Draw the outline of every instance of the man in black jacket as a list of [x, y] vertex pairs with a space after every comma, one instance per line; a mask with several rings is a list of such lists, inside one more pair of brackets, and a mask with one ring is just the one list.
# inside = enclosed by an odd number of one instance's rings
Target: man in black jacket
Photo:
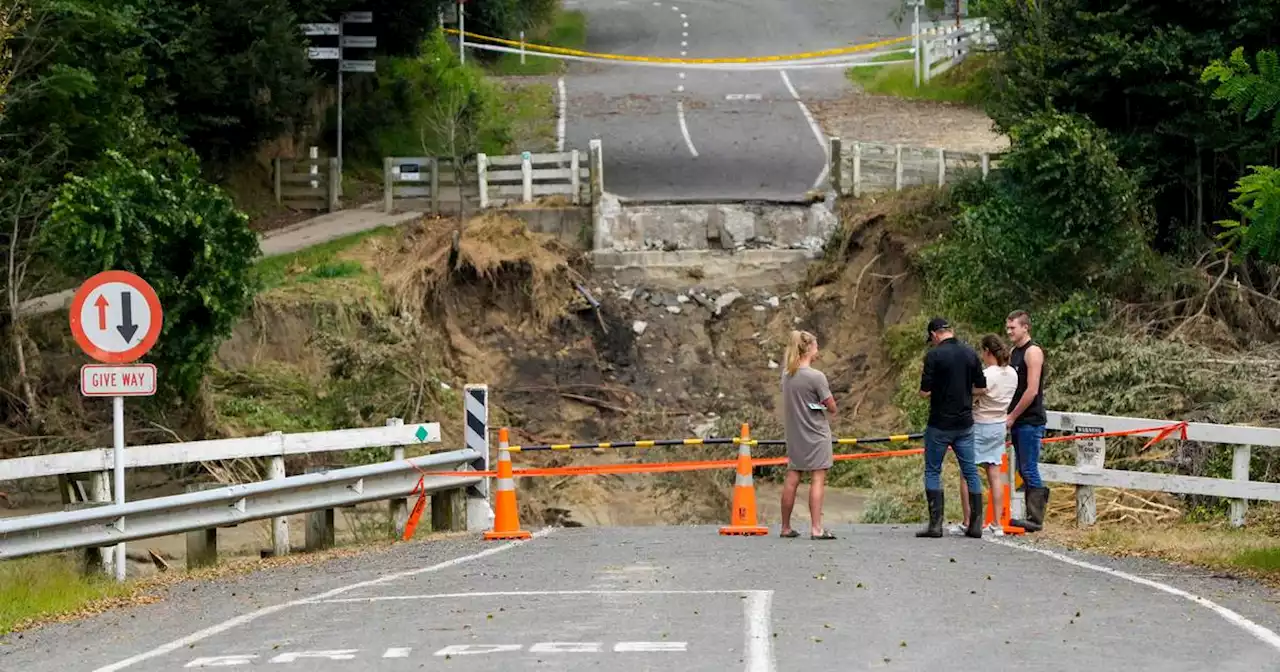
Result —
[[944, 496], [941, 478], [942, 466], [948, 445], [953, 449], [968, 487], [971, 514], [965, 535], [981, 539], [983, 520], [983, 487], [974, 460], [973, 395], [985, 393], [987, 384], [980, 359], [973, 349], [957, 341], [949, 324], [944, 318], [936, 317], [929, 321], [926, 341], [933, 346], [925, 357], [920, 386], [920, 396], [930, 399], [930, 413], [924, 435], [925, 491], [929, 512], [929, 522], [926, 528], [916, 533], [917, 537], [943, 537]]

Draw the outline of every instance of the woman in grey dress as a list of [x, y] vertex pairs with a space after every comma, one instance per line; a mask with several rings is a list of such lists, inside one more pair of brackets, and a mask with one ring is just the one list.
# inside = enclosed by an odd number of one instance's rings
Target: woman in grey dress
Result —
[[818, 353], [818, 341], [812, 333], [805, 331], [792, 331], [784, 359], [785, 364], [781, 382], [788, 470], [781, 498], [781, 537], [795, 538], [800, 534], [791, 528], [791, 515], [801, 474], [810, 473], [809, 506], [811, 517], [811, 539], [835, 539], [834, 535], [822, 528], [821, 517], [825, 477], [833, 462], [832, 435], [827, 415], [836, 413], [836, 405], [825, 375], [811, 366]]

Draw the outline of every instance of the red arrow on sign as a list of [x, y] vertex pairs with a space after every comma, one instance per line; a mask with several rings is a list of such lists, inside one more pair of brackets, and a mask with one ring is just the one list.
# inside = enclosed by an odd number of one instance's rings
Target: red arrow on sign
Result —
[[97, 299], [93, 305], [98, 309], [99, 327], [100, 330], [107, 330], [107, 308], [109, 303], [104, 294]]

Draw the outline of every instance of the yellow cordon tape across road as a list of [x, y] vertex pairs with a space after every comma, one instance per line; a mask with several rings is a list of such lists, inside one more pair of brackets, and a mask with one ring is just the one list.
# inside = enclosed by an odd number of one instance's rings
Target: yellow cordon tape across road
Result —
[[[819, 51], [769, 56], [751, 57], [707, 58], [678, 58], [599, 53], [544, 45], [539, 45], [465, 32], [464, 36], [468, 39], [491, 42], [521, 48], [531, 52], [540, 52], [627, 62], [689, 64], [710, 64], [761, 63], [797, 61], [855, 53], [910, 41], [912, 37], [906, 36], [869, 43]], [[459, 33], [458, 29], [447, 28], [444, 32], [455, 35]]]

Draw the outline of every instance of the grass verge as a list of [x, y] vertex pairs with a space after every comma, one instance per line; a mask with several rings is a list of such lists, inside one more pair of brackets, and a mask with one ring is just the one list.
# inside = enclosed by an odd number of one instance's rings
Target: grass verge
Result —
[[1161, 524], [1146, 524], [1110, 523], [1080, 530], [1069, 518], [1057, 517], [1041, 532], [1034, 535], [1073, 549], [1096, 552], [1112, 556], [1149, 558], [1255, 578], [1280, 589], [1280, 545], [1271, 526], [1254, 523], [1254, 517], [1277, 517], [1274, 507], [1259, 508], [1256, 512], [1251, 509], [1249, 526], [1241, 529], [1230, 528], [1226, 522], [1203, 523], [1181, 522]]
[[61, 615], [83, 616], [98, 613], [133, 596], [134, 588], [128, 584], [119, 584], [105, 576], [86, 576], [80, 573], [74, 554], [52, 554], [43, 556], [0, 562], [0, 635], [24, 628], [30, 624]]
[[538, 152], [555, 152], [557, 115], [554, 87], [549, 84], [506, 81], [503, 85], [505, 92], [502, 101], [504, 116], [510, 120], [510, 142], [507, 149], [508, 154], [518, 154], [523, 151]]
[[[543, 28], [526, 33], [526, 44], [533, 44], [572, 49], [581, 49], [586, 44], [586, 16], [580, 11], [558, 10], [553, 17]], [[533, 76], [557, 74], [564, 71], [567, 62], [561, 59], [534, 55], [529, 51], [522, 65], [520, 54], [502, 53], [488, 65], [488, 69], [492, 74], [502, 76]]]
[[[866, 66], [850, 68], [847, 72], [848, 79], [868, 93], [906, 98], [961, 103], [969, 105], [980, 105], [987, 97], [989, 81], [986, 66], [989, 56], [976, 54], [926, 83], [922, 81], [919, 87], [915, 87], [913, 66], [908, 62], [882, 66]], [[895, 53], [877, 57], [872, 61], [887, 61], [909, 59], [911, 55], [904, 53]]]

